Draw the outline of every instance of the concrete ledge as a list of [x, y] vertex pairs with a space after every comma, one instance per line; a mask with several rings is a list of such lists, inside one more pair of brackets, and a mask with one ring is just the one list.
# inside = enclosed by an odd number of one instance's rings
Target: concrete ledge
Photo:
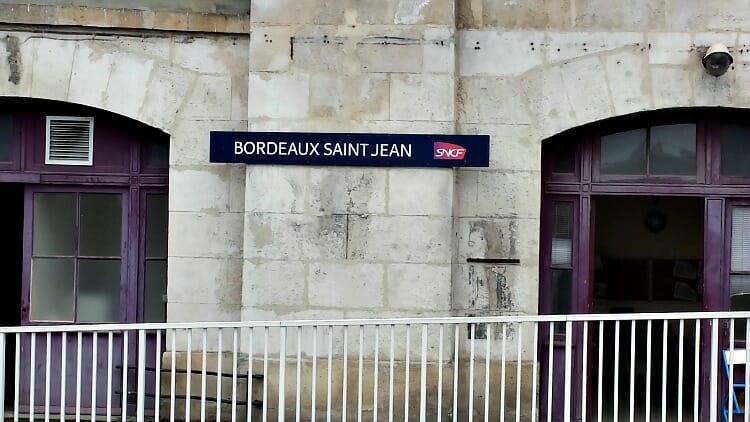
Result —
[[180, 12], [142, 10], [130, 9], [114, 9], [91, 7], [62, 6], [18, 4], [16, 5], [0, 5], [0, 23], [13, 24], [74, 26], [129, 29], [138, 29], [195, 32], [235, 34], [249, 34], [250, 20], [249, 15], [230, 15], [214, 13]]

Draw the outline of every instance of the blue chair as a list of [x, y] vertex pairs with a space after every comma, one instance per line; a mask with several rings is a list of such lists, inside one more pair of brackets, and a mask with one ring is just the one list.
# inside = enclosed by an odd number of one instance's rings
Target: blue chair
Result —
[[[735, 375], [739, 373], [744, 374], [747, 361], [747, 351], [744, 349], [736, 349], [732, 351], [728, 350], [722, 350], [723, 362], [728, 381], [730, 378], [730, 365], [734, 367], [733, 373]], [[738, 383], [733, 380], [730, 394], [732, 402], [732, 415], [741, 415], [745, 413], [744, 408], [741, 406], [737, 397], [737, 389], [742, 389], [743, 394], [747, 385], [744, 382]], [[729, 398], [725, 402], [723, 409], [723, 418], [724, 422], [729, 422]], [[737, 366], [741, 366], [741, 369], [737, 370]]]

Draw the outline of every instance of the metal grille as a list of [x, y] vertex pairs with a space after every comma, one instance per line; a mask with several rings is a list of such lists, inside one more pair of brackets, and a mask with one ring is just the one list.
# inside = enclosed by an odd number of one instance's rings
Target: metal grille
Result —
[[79, 117], [51, 116], [47, 118], [47, 132], [46, 153], [45, 164], [73, 165], [93, 165], [93, 118]]

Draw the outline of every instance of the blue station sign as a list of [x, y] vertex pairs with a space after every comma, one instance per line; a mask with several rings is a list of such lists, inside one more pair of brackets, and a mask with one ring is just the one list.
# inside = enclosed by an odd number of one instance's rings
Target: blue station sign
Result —
[[442, 135], [408, 134], [332, 133], [258, 132], [235, 132], [211, 131], [210, 136], [210, 161], [216, 163], [274, 164], [279, 165], [411, 167], [489, 167], [489, 135]]

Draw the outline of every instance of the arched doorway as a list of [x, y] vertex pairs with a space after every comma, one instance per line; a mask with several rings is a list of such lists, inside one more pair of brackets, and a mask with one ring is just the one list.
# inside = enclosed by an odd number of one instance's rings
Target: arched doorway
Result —
[[[567, 132], [544, 141], [542, 150], [543, 174], [539, 311], [547, 314], [694, 311], [717, 311], [746, 309], [750, 292], [750, 218], [750, 125], [746, 123], [750, 114], [743, 110], [682, 109], [645, 113], [601, 122]], [[685, 376], [686, 392], [704, 384], [705, 373], [693, 373]], [[642, 376], [660, 386], [661, 369], [654, 366], [651, 373]], [[609, 347], [605, 344], [581, 344], [582, 332], [575, 332], [574, 347]], [[722, 344], [726, 346], [729, 336], [728, 327], [722, 327]], [[671, 327], [665, 326], [666, 332], [655, 333], [671, 339]], [[701, 390], [697, 399], [703, 403], [708, 396]], [[744, 341], [744, 329], [737, 329], [737, 338]], [[579, 370], [582, 363], [577, 360], [574, 364]], [[701, 350], [691, 350], [695, 354], [701, 356]], [[645, 392], [638, 392], [645, 401]]]
[[[2, 255], [0, 260], [5, 291], [2, 299], [1, 325], [48, 325], [102, 323], [164, 322], [166, 313], [168, 135], [132, 120], [99, 110], [59, 102], [8, 98], [0, 102], [0, 191], [3, 195]], [[109, 399], [114, 404], [122, 403], [123, 393], [135, 390], [126, 375], [134, 365], [133, 355], [125, 359], [123, 348], [134, 350], [136, 338], [124, 339], [120, 332], [107, 336], [19, 336], [20, 342], [6, 345], [6, 351], [19, 350], [22, 356], [17, 374], [6, 374], [6, 397], [12, 397], [14, 375], [20, 380], [20, 392], [14, 404], [22, 411], [44, 411], [38, 406], [46, 394], [45, 385], [50, 385], [50, 403], [66, 403], [68, 415], [77, 408], [89, 413], [92, 407], [103, 407]], [[96, 389], [92, 388], [92, 374], [112, 372], [111, 387], [102, 376]], [[74, 386], [79, 373], [83, 388], [78, 398]], [[108, 354], [92, 355], [94, 341]], [[14, 353], [8, 353], [6, 368], [13, 368]], [[67, 385], [61, 385], [60, 373], [64, 370]], [[155, 347], [154, 338], [149, 338], [147, 347]], [[37, 352], [31, 357], [32, 341]]]

